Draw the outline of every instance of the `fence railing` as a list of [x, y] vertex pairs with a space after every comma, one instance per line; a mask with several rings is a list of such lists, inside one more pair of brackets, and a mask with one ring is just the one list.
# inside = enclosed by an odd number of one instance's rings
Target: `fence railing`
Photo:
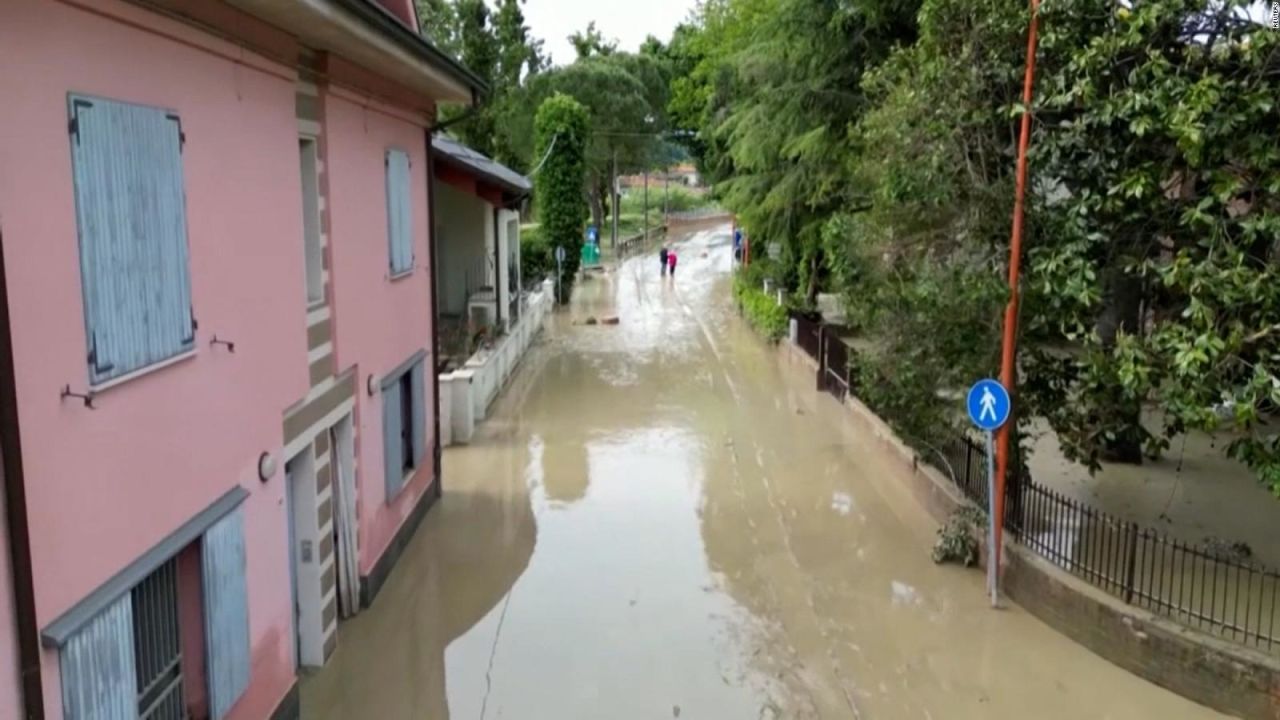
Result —
[[821, 351], [822, 357], [820, 364], [822, 371], [819, 382], [820, 388], [843, 400], [851, 390], [851, 376], [850, 349], [831, 326], [822, 325], [820, 331]]
[[[1015, 461], [1006, 490], [1004, 524], [1016, 541], [1055, 565], [1125, 602], [1186, 625], [1263, 651], [1280, 654], [1280, 572], [1231, 555], [1229, 548], [1185, 543], [1152, 528], [1118, 518], [1033, 481], [1028, 470]], [[797, 345], [819, 363], [818, 387], [841, 397], [850, 390], [850, 363], [857, 353], [826, 326], [796, 315], [798, 330]], [[986, 448], [964, 434], [956, 434], [935, 450], [939, 463], [965, 496], [981, 508], [988, 507]]]

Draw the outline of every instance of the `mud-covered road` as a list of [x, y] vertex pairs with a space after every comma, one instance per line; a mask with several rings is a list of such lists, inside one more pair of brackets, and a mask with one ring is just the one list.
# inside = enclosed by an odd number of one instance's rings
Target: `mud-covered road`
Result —
[[[981, 572], [934, 565], [929, 558], [934, 526], [871, 451], [846, 429], [835, 401], [814, 392], [812, 375], [789, 364], [751, 333], [733, 309], [729, 293], [730, 239], [728, 227], [683, 236], [675, 281], [659, 277], [656, 253], [580, 282], [572, 307], [553, 319], [471, 445], [445, 451], [443, 500], [431, 510], [372, 609], [342, 625], [337, 653], [323, 670], [303, 682], [304, 718], [567, 720], [821, 718], [1042, 718], [1191, 719], [1217, 716], [1107, 663], [1015, 607], [993, 612], [985, 603]], [[618, 315], [617, 326], [581, 324], [589, 316]]]

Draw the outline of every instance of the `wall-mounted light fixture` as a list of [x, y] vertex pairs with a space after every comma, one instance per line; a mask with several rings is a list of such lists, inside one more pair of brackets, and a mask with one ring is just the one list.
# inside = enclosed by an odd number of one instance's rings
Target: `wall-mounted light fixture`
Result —
[[377, 389], [377, 384], [375, 375], [370, 374], [367, 379], [367, 391], [369, 396], [371, 397], [375, 396]]
[[275, 473], [277, 469], [276, 461], [273, 455], [268, 452], [263, 452], [260, 456], [258, 462], [258, 472], [261, 482], [267, 482]]

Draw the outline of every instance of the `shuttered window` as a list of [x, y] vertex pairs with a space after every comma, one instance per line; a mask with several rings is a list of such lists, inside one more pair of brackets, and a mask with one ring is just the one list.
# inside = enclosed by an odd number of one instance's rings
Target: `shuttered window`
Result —
[[407, 368], [396, 373], [384, 380], [382, 390], [384, 445], [384, 466], [387, 501], [393, 500], [402, 488], [405, 481], [421, 465], [425, 454], [426, 438], [425, 366], [423, 359], [419, 359]]
[[132, 596], [126, 593], [73, 634], [60, 649], [59, 658], [62, 689], [63, 716], [75, 720], [127, 720], [138, 717]]
[[205, 532], [202, 543], [202, 572], [207, 663], [206, 667], [211, 719], [216, 720], [223, 718], [248, 687], [250, 675], [250, 652], [243, 508], [238, 508], [221, 519]]
[[162, 109], [75, 95], [70, 97], [70, 131], [90, 380], [96, 385], [193, 349], [195, 324], [192, 310], [183, 175], [181, 156], [183, 138], [178, 115]]
[[411, 271], [414, 263], [413, 244], [412, 240], [410, 162], [408, 154], [400, 150], [391, 149], [386, 153], [386, 186], [390, 271], [393, 276]]

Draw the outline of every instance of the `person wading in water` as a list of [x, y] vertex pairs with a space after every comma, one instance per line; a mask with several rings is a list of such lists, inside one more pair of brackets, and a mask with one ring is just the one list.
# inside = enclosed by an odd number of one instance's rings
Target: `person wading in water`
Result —
[[659, 250], [660, 265], [661, 269], [660, 271], [662, 275], [665, 275], [667, 271], [668, 259], [668, 250], [665, 245]]

